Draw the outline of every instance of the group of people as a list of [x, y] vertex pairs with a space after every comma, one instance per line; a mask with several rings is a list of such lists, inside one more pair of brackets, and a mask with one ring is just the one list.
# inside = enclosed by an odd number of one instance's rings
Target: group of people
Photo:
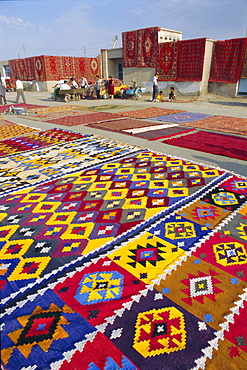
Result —
[[[23, 83], [19, 78], [17, 75], [15, 78], [15, 89], [17, 93], [15, 102], [16, 104], [19, 102], [20, 96], [22, 99], [24, 104], [25, 102], [26, 104], [26, 99], [25, 97]], [[4, 85], [0, 79], [0, 102], [1, 106], [2, 104], [6, 105], [7, 104], [6, 95], [6, 89]]]
[[[152, 100], [150, 100], [154, 102], [158, 101], [162, 101], [161, 102], [165, 101], [163, 96], [163, 92], [158, 90], [158, 78], [159, 76], [157, 72], [152, 79], [153, 87], [153, 91]], [[170, 87], [170, 93], [169, 91], [168, 101], [175, 101], [176, 99], [175, 89], [174, 87]]]

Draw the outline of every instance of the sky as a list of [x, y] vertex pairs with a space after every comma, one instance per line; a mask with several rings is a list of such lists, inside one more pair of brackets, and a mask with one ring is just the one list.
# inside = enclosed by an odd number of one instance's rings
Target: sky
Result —
[[222, 40], [234, 38], [245, 37], [247, 30], [247, 0], [121, 0], [38, 0], [0, 0], [0, 61], [5, 60], [43, 55], [95, 57], [99, 54], [101, 49], [113, 48], [116, 36], [118, 40], [118, 47], [122, 47], [122, 32], [157, 26], [183, 32], [182, 40], [206, 37], [216, 40]]

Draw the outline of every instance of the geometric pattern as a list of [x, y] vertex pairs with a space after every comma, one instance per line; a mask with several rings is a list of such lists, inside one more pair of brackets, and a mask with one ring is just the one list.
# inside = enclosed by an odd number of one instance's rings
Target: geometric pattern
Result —
[[[87, 369], [163, 369], [166, 359], [170, 370], [177, 370], [180, 363], [187, 368], [220, 368], [223, 357], [236, 368], [240, 368], [246, 359], [246, 290], [247, 286], [246, 257], [246, 207], [247, 193], [246, 180], [217, 169], [129, 146], [91, 135], [84, 135], [80, 139], [2, 158], [0, 162], [3, 176], [0, 204], [0, 279], [2, 312], [1, 339], [1, 352], [2, 366], [6, 369]], [[22, 180], [33, 176], [33, 183], [4, 191], [4, 186], [14, 181], [21, 171]], [[45, 176], [43, 181], [34, 177], [38, 172]], [[12, 179], [6, 175], [12, 169]]]

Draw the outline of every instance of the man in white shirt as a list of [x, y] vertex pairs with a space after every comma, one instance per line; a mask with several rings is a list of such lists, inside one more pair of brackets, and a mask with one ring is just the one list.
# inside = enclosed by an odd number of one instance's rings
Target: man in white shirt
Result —
[[71, 88], [67, 82], [68, 81], [63, 81], [65, 82], [61, 85], [60, 90], [70, 90]]
[[20, 96], [22, 97], [23, 103], [27, 104], [26, 103], [26, 101], [23, 88], [23, 84], [21, 80], [17, 77], [16, 78], [16, 90], [17, 94], [15, 103], [18, 103]]
[[153, 78], [152, 80], [153, 84], [153, 92], [152, 101], [156, 102], [157, 97], [159, 92], [158, 87], [158, 73], [156, 73]]
[[88, 82], [85, 76], [83, 75], [81, 76], [80, 85], [83, 90], [82, 95], [81, 93], [81, 98], [84, 99], [85, 97], [85, 91], [88, 86]]

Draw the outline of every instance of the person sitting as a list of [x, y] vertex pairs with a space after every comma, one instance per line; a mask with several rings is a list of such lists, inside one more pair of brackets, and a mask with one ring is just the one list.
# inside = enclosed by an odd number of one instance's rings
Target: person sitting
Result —
[[77, 83], [73, 77], [71, 77], [69, 83], [70, 88], [77, 89], [79, 87]]
[[163, 102], [164, 101], [163, 98], [163, 91], [159, 91], [159, 93], [156, 99], [159, 101]]
[[59, 95], [59, 91], [64, 82], [64, 78], [63, 80], [62, 77], [59, 77], [59, 81], [52, 87], [54, 90], [54, 96], [55, 100], [57, 99]]
[[71, 89], [70, 85], [69, 85], [67, 80], [66, 79], [62, 85], [61, 84], [60, 90], [70, 90]]
[[170, 87], [170, 91], [168, 99], [169, 99], [169, 101], [175, 100], [174, 101], [176, 100], [175, 89], [174, 87]]

